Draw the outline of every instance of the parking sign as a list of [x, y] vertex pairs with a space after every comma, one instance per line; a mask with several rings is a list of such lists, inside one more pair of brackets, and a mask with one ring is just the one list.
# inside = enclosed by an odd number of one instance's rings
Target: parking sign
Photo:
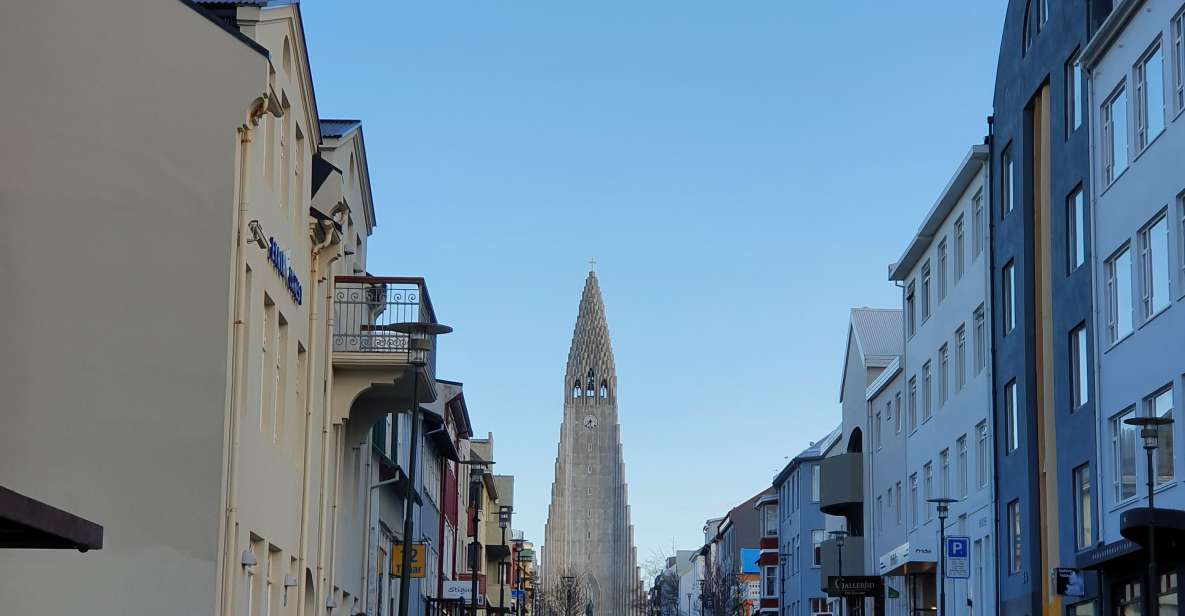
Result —
[[970, 541], [969, 537], [954, 536], [945, 538], [944, 554], [946, 577], [954, 579], [966, 579], [970, 577]]

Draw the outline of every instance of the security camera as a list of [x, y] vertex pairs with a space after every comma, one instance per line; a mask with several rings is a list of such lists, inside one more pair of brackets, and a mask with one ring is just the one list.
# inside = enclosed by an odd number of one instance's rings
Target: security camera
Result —
[[257, 244], [261, 250], [268, 250], [270, 244], [266, 235], [263, 231], [262, 226], [258, 220], [251, 220], [248, 224], [248, 228], [252, 235], [250, 242]]

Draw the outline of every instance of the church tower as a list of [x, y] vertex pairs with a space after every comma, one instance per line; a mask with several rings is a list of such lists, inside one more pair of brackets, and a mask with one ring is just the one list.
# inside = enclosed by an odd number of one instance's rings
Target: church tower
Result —
[[590, 271], [585, 283], [566, 367], [564, 383], [564, 409], [543, 550], [543, 584], [548, 587], [557, 587], [561, 576], [576, 572], [585, 579], [590, 590], [594, 616], [635, 616], [640, 613], [640, 583], [624, 474], [624, 463], [617, 416], [617, 379], [604, 308], [596, 274]]

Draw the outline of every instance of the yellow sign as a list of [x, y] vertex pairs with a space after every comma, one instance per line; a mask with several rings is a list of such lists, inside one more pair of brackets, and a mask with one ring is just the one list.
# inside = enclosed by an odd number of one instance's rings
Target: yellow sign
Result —
[[[426, 569], [426, 549], [425, 544], [421, 543], [412, 544], [411, 567], [410, 578], [424, 578]], [[390, 562], [390, 574], [394, 577], [400, 577], [402, 573], [403, 544], [396, 544], [392, 546], [392, 552]]]

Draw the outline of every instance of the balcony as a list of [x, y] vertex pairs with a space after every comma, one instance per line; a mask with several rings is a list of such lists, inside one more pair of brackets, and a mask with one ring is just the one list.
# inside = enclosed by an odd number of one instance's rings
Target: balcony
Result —
[[333, 290], [332, 357], [334, 374], [333, 411], [335, 421], [364, 422], [367, 429], [385, 413], [411, 409], [413, 394], [417, 404], [431, 403], [435, 400], [436, 341], [432, 340], [426, 366], [420, 371], [409, 362], [409, 335], [395, 330], [396, 324], [409, 322], [438, 323], [424, 279], [415, 277], [336, 276]]
[[851, 518], [862, 514], [863, 492], [862, 472], [863, 468], [862, 453], [845, 453], [825, 458], [821, 463], [820, 500], [820, 509], [823, 513]]
[[[847, 536], [842, 549], [843, 576], [859, 576], [866, 575], [864, 559], [864, 537]], [[835, 539], [828, 539], [821, 544], [821, 558], [820, 581], [821, 589], [826, 591], [829, 576], [839, 576], [839, 555]]]

